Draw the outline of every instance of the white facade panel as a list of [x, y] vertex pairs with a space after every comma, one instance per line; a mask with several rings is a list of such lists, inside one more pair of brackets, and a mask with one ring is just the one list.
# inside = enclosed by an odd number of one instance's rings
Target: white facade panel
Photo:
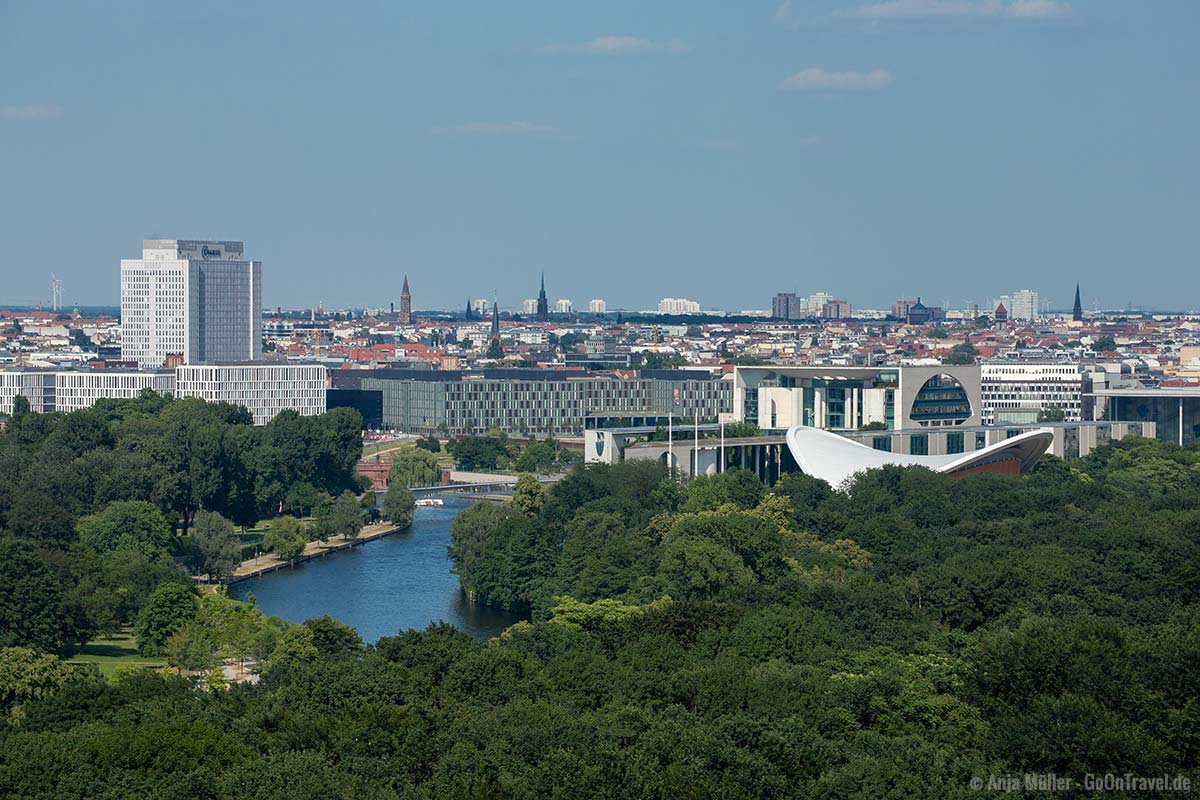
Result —
[[266, 364], [230, 364], [226, 365], [189, 365], [178, 367], [175, 372], [177, 397], [196, 397], [209, 402], [226, 402], [247, 408], [257, 425], [265, 424], [281, 411], [291, 409], [304, 416], [322, 414], [326, 409], [327, 369], [322, 365]]

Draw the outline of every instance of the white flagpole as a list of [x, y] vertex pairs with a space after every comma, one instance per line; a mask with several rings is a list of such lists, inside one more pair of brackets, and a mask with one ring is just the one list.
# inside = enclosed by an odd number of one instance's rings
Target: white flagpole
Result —
[[668, 465], [669, 473], [672, 477], [674, 474], [673, 455], [673, 411], [670, 411], [668, 417]]
[[719, 460], [719, 471], [723, 473], [725, 470], [725, 423], [723, 420], [720, 424], [720, 428], [721, 446]]
[[698, 413], [694, 420], [694, 440], [692, 474], [693, 478], [697, 477], [699, 472], [699, 446]]

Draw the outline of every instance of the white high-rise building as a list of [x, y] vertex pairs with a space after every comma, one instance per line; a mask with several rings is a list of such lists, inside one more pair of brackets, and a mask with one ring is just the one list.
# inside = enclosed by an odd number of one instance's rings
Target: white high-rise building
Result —
[[589, 313], [598, 314], [606, 313], [606, 302], [601, 299], [594, 299], [589, 302], [588, 307]]
[[667, 297], [660, 300], [657, 311], [661, 314], [692, 314], [701, 312], [701, 307], [699, 302], [694, 301], [682, 298], [671, 298]]
[[1002, 302], [1008, 312], [1009, 320], [1036, 321], [1040, 315], [1039, 310], [1039, 296], [1037, 291], [1027, 289], [1023, 289], [1008, 295], [1003, 295], [992, 303], [992, 309], [996, 308]]
[[555, 313], [570, 314], [573, 309], [573, 304], [571, 300], [567, 299], [557, 299], [554, 304], [554, 309]]
[[160, 367], [169, 355], [181, 356], [186, 363], [251, 361], [262, 357], [262, 263], [243, 260], [243, 243], [230, 241], [166, 240], [144, 240], [142, 258], [121, 260], [122, 358], [146, 367]]
[[522, 304], [522, 313], [528, 315], [537, 313], [537, 299], [525, 299]]

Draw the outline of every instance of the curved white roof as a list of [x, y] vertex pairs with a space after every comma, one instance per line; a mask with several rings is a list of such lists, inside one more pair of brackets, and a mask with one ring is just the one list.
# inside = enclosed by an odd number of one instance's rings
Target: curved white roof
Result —
[[1053, 430], [1044, 428], [1026, 432], [976, 451], [947, 455], [922, 456], [880, 451], [832, 432], [805, 426], [797, 426], [787, 430], [786, 443], [797, 464], [804, 473], [825, 480], [836, 488], [860, 471], [889, 465], [904, 466], [922, 466], [938, 472], [949, 473], [978, 466], [994, 460], [1012, 458], [1018, 460], [1022, 473], [1032, 467], [1048, 449], [1053, 440]]

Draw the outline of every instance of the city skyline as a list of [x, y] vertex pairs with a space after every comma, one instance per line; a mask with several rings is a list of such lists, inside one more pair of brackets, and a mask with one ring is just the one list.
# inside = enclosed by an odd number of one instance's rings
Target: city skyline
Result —
[[[758, 308], [777, 290], [825, 291], [867, 308], [919, 293], [964, 306], [1061, 274], [1063, 290], [1045, 292], [1054, 306], [1070, 307], [1070, 282], [1084, 281], [1086, 307], [1186, 308], [1200, 304], [1200, 275], [1189, 235], [1200, 170], [1191, 144], [1199, 115], [1191, 98], [1200, 58], [1188, 44], [1200, 27], [1200, 10], [1192, 4], [941, 2], [763, 2], [742, 6], [611, 3], [597, 8], [537, 4], [518, 17], [484, 6], [466, 27], [452, 8], [383, 8], [356, 14], [216, 8], [75, 9], [67, 18], [41, 6], [7, 10], [0, 31], [6, 79], [0, 98], [6, 188], [0, 209], [9, 225], [0, 262], [8, 279], [0, 303], [48, 302], [52, 272], [65, 283], [65, 303], [116, 303], [106, 271], [134, 239], [224, 236], [250, 241], [281, 278], [268, 285], [265, 306], [369, 305], [373, 293], [395, 302], [403, 272], [421, 285], [419, 307], [455, 308], [463, 286], [494, 287], [498, 273], [521, 288], [503, 303], [516, 306], [544, 270], [558, 299], [604, 296], [612, 308], [649, 307], [657, 297], [696, 296], [705, 307]], [[174, 126], [170, 137], [149, 132], [163, 115], [206, 124]], [[72, 256], [44, 264], [47, 242]]]

